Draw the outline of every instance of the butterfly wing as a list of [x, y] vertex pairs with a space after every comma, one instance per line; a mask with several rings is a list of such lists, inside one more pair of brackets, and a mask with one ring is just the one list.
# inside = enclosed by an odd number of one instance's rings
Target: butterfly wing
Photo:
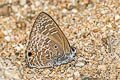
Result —
[[[58, 55], [60, 57], [64, 56], [64, 55], [60, 53], [64, 53], [62, 48], [58, 43], [51, 39], [43, 35], [37, 34], [35, 36], [30, 39], [27, 47], [27, 53], [26, 51], [27, 55], [26, 56], [27, 64], [31, 67], [41, 68], [52, 67], [54, 66], [57, 59], [58, 59]], [[34, 54], [31, 54], [32, 53]]]
[[53, 18], [46, 13], [45, 12], [41, 12], [38, 16], [33, 26], [33, 31], [31, 32], [37, 31], [41, 34], [46, 36], [58, 42], [62, 47], [65, 52], [65, 53], [70, 51], [70, 45], [67, 39], [64, 34], [61, 30], [57, 24], [53, 19]]
[[[41, 12], [36, 19], [33, 26], [29, 37], [29, 41], [27, 47], [27, 53], [30, 53], [26, 55], [27, 59], [27, 63], [32, 67], [36, 67], [36, 66], [41, 68], [50, 67], [55, 65], [59, 65], [63, 63], [61, 62], [65, 63], [64, 60], [68, 57], [64, 57], [66, 53], [67, 54], [70, 53], [70, 45], [67, 39], [57, 24], [47, 13], [43, 12]], [[56, 62], [57, 60], [57, 64]], [[68, 62], [67, 60], [66, 62]], [[33, 54], [35, 55], [32, 55]], [[58, 60], [59, 59], [61, 60]]]

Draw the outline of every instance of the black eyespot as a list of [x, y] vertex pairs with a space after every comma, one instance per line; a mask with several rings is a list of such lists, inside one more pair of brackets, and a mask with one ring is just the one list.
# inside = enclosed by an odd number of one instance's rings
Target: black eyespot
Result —
[[56, 50], [58, 48], [56, 44], [54, 47]]
[[32, 53], [30, 52], [28, 52], [28, 56], [32, 56]]

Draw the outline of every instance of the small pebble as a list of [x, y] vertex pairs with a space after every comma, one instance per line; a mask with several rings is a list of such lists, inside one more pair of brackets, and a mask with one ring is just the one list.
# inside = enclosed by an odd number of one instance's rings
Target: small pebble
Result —
[[104, 70], [105, 72], [106, 68], [106, 65], [99, 65], [98, 68], [100, 70]]
[[120, 25], [116, 26], [119, 28], [120, 28]]
[[21, 15], [22, 14], [18, 12], [16, 15], [18, 18], [18, 19], [24, 17]]
[[8, 0], [8, 3], [12, 3], [12, 0]]
[[107, 27], [112, 28], [112, 25], [109, 23], [107, 26]]
[[67, 79], [69, 80], [73, 80], [73, 77], [69, 78]]
[[45, 10], [48, 9], [48, 6], [45, 6], [44, 8]]
[[20, 0], [20, 5], [22, 5], [22, 6], [26, 4], [26, 0]]
[[67, 13], [68, 12], [67, 9], [64, 8], [62, 11], [63, 13]]
[[72, 9], [73, 14], [74, 13], [77, 13], [78, 12], [77, 9]]
[[83, 67], [85, 64], [83, 62], [79, 62], [74, 66], [79, 67]]
[[6, 77], [10, 79], [14, 79], [18, 80], [19, 78], [18, 74], [15, 74], [14, 71], [12, 71], [6, 70], [5, 73]]
[[75, 77], [80, 77], [80, 72], [76, 71], [78, 72], [74, 72]]
[[22, 45], [13, 45], [14, 48], [18, 51], [19, 51], [25, 47]]
[[21, 44], [19, 44], [20, 48], [23, 49], [25, 47]]
[[5, 40], [10, 41], [10, 36], [6, 36], [5, 39]]
[[8, 31], [3, 31], [4, 34], [7, 35], [13, 31], [11, 30], [6, 30]]
[[77, 3], [77, 1], [75, 0], [68, 0], [73, 4], [71, 5], [76, 5]]
[[0, 32], [0, 38], [3, 38], [5, 35], [3, 32]]
[[118, 63], [117, 66], [118, 69], [120, 69], [120, 63]]
[[116, 14], [118, 15], [115, 15], [115, 19], [116, 21], [120, 19], [120, 14]]
[[36, 6], [40, 6], [41, 2], [40, 4], [40, 1], [36, 1], [35, 4]]
[[35, 10], [35, 6], [33, 5], [31, 5], [32, 10]]
[[78, 60], [81, 61], [86, 59], [82, 57], [79, 57]]

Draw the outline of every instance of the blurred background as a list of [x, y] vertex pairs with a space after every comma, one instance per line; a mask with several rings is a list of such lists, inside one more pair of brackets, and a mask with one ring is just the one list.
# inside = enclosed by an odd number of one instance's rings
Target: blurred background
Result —
[[[0, 0], [0, 80], [54, 80], [120, 80], [120, 0]], [[77, 48], [77, 52], [76, 56], [77, 58], [76, 62], [74, 62], [56, 67], [53, 69], [31, 69], [26, 66], [25, 59], [25, 53], [26, 43], [28, 39], [28, 35], [30, 34], [30, 31], [35, 20], [38, 14], [43, 11], [49, 14], [57, 23], [69, 41], [71, 45], [76, 47]]]

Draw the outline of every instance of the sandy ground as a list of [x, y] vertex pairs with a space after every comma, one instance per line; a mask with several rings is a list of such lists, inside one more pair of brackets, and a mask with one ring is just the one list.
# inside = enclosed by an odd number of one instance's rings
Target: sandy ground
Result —
[[[120, 80], [120, 0], [75, 0], [68, 0], [70, 1], [62, 0], [0, 0], [0, 80]], [[53, 69], [31, 69], [26, 66], [25, 59], [25, 55], [26, 41], [28, 40], [28, 36], [37, 15], [43, 11], [51, 15], [58, 24], [68, 39], [71, 45], [76, 47], [77, 49], [77, 56], [76, 54], [77, 61], [56, 67]]]

